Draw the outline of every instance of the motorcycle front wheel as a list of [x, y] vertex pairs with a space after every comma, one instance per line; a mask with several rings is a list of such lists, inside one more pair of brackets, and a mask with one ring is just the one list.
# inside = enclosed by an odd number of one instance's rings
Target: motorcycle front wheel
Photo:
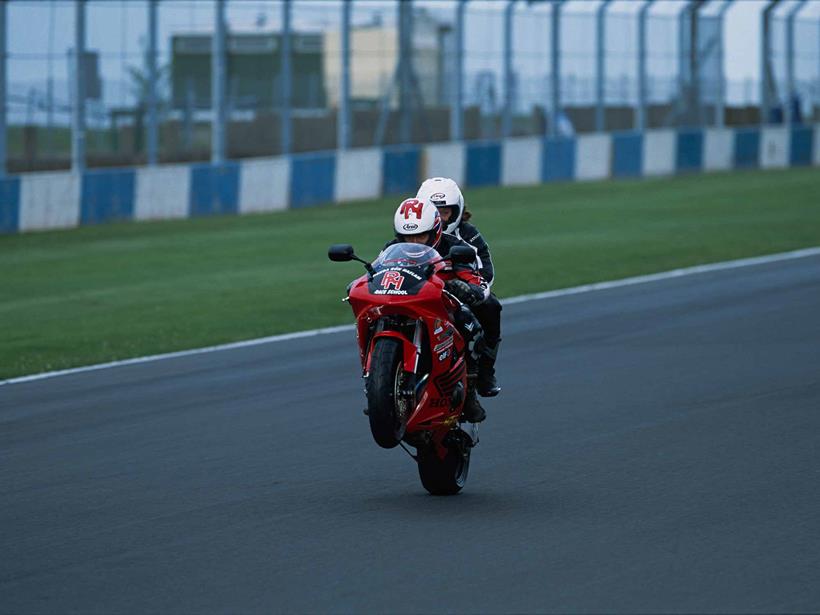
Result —
[[404, 435], [407, 421], [406, 400], [401, 399], [400, 392], [405, 378], [402, 360], [402, 347], [400, 341], [389, 338], [381, 338], [376, 340], [371, 357], [371, 367], [366, 384], [366, 391], [369, 421], [372, 435], [377, 444], [384, 448], [393, 448], [397, 446]]

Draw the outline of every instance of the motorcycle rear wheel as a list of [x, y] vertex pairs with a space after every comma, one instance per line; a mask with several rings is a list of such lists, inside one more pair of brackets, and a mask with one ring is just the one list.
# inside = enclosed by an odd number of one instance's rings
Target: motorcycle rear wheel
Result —
[[463, 453], [456, 447], [450, 447], [444, 459], [439, 458], [434, 448], [419, 450], [417, 459], [419, 474], [422, 484], [427, 491], [433, 495], [454, 495], [461, 491], [466, 483], [469, 470], [471, 449], [466, 448]]
[[366, 382], [366, 393], [368, 405], [368, 415], [372, 435], [377, 444], [384, 448], [395, 448], [404, 436], [407, 417], [402, 415], [399, 396], [404, 372], [402, 358], [402, 347], [399, 341], [388, 338], [376, 339], [371, 358], [371, 369]]

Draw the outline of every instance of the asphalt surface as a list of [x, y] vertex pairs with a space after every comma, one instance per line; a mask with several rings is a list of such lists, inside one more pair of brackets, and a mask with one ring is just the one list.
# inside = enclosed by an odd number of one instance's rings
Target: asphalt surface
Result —
[[465, 492], [453, 498], [429, 497], [420, 485], [413, 461], [400, 450], [384, 451], [371, 442], [353, 336], [348, 332], [0, 387], [0, 612], [493, 612], [781, 612], [820, 611], [820, 257], [507, 306], [500, 373], [504, 393], [490, 402]]

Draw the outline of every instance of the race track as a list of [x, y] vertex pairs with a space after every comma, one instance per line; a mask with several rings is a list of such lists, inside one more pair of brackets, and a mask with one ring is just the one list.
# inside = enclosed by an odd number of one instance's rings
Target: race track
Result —
[[420, 486], [414, 464], [401, 450], [378, 449], [369, 435], [352, 331], [72, 375], [0, 387], [0, 613], [99, 612], [599, 612], [678, 611], [793, 612], [820, 611], [820, 258], [813, 257], [507, 306], [500, 373], [504, 394], [490, 402], [465, 493], [448, 499], [428, 496]]

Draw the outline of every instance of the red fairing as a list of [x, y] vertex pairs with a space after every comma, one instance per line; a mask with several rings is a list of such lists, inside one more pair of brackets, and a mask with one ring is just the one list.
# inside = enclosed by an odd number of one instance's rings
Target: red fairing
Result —
[[[442, 455], [447, 451], [441, 446], [441, 439], [456, 424], [463, 405], [463, 396], [453, 395], [460, 383], [466, 393], [467, 379], [465, 342], [453, 323], [453, 312], [459, 306], [443, 292], [445, 280], [457, 277], [473, 284], [482, 284], [479, 274], [468, 271], [454, 273], [442, 263], [435, 263], [429, 279], [410, 280], [415, 286], [412, 293], [400, 294], [407, 285], [410, 272], [397, 266], [395, 271], [381, 271], [372, 280], [366, 275], [356, 279], [349, 290], [349, 301], [357, 321], [357, 338], [363, 371], [366, 375], [370, 369], [370, 355], [376, 340], [383, 336], [401, 340], [403, 347], [404, 371], [416, 374], [418, 380], [428, 373], [426, 381], [418, 392], [415, 409], [408, 420], [406, 433], [429, 429]], [[421, 321], [425, 335], [414, 334], [415, 323]], [[403, 322], [406, 326], [390, 327], [392, 322]]]

